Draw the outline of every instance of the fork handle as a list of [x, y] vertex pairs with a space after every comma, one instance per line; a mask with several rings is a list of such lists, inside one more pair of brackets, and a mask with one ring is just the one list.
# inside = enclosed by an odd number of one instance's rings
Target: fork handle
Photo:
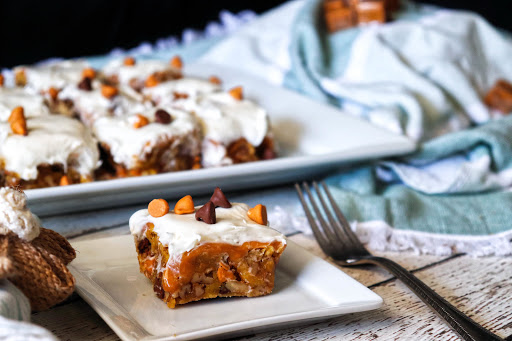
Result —
[[385, 258], [373, 256], [368, 256], [355, 262], [361, 264], [367, 263], [381, 266], [387, 270], [399, 279], [425, 303], [429, 306], [443, 319], [465, 340], [473, 341], [488, 340], [498, 340], [503, 341], [503, 339], [487, 330], [478, 324], [448, 302], [410, 272], [397, 263], [391, 260]]

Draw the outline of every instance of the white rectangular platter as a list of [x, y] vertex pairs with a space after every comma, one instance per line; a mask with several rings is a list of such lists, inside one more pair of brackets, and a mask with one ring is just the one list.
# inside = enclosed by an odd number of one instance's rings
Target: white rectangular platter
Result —
[[273, 293], [267, 296], [252, 298], [222, 298], [196, 302], [170, 309], [154, 295], [150, 281], [140, 273], [132, 235], [126, 235], [99, 239], [76, 242], [72, 244], [77, 251], [77, 258], [68, 266], [76, 279], [76, 290], [123, 340], [186, 340], [199, 338], [242, 335], [278, 328], [285, 328], [308, 321], [323, 319], [344, 314], [364, 311], [379, 308], [383, 302], [380, 297], [331, 264], [313, 255], [291, 241], [282, 256], [276, 271], [276, 281]]
[[226, 89], [243, 84], [245, 96], [261, 104], [268, 111], [274, 134], [279, 147], [279, 157], [273, 160], [234, 165], [225, 167], [184, 171], [143, 177], [136, 177], [89, 183], [69, 186], [27, 190], [29, 205], [33, 212], [43, 216], [75, 211], [80, 211], [131, 204], [148, 201], [156, 197], [173, 198], [184, 193], [194, 195], [209, 192], [216, 186], [220, 186], [226, 191], [261, 187], [304, 179], [336, 168], [343, 164], [388, 156], [405, 154], [415, 150], [415, 144], [405, 137], [393, 134], [347, 114], [334, 107], [317, 102], [289, 90], [271, 85], [262, 80], [228, 68], [213, 65], [195, 64], [185, 68], [185, 74], [199, 77], [220, 76]]

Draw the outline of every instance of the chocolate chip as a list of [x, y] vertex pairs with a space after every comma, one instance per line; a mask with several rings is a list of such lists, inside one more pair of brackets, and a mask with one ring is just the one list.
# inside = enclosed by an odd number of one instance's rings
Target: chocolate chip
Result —
[[78, 88], [85, 91], [92, 91], [92, 83], [90, 78], [86, 77], [84, 77], [78, 84]]
[[212, 196], [210, 199], [210, 203], [211, 202], [217, 207], [229, 208], [233, 206], [231, 204], [227, 199], [222, 191], [219, 187], [216, 187]]
[[158, 277], [154, 285], [153, 289], [156, 295], [159, 299], [163, 299], [165, 296], [165, 292], [162, 286], [162, 281], [161, 277]]
[[155, 121], [158, 123], [165, 124], [169, 124], [172, 122], [172, 118], [170, 114], [166, 111], [162, 109], [158, 109], [155, 113]]
[[144, 239], [138, 243], [138, 250], [140, 254], [143, 254], [149, 251], [151, 247], [151, 245], [148, 239], [146, 238]]
[[215, 224], [216, 222], [216, 217], [215, 206], [211, 201], [207, 202], [204, 206], [197, 210], [195, 216], [196, 220], [206, 222], [204, 223], [211, 224]]

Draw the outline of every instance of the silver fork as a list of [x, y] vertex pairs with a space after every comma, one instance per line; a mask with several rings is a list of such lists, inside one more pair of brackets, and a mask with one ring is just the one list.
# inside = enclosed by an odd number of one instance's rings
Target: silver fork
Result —
[[[327, 202], [317, 183], [312, 182], [328, 222], [324, 217], [306, 182], [304, 182], [303, 186], [315, 213], [317, 221], [309, 207], [299, 184], [294, 185], [315, 237], [323, 251], [344, 266], [354, 266], [366, 264], [378, 265], [384, 268], [405, 284], [425, 303], [432, 309], [465, 340], [475, 341], [486, 340], [504, 340], [487, 330], [475, 322], [444, 299], [415, 276], [397, 263], [389, 259], [375, 256], [368, 252], [351, 228], [332, 196], [325, 183], [321, 182], [322, 187], [328, 199]], [[334, 211], [335, 217], [331, 212]]]

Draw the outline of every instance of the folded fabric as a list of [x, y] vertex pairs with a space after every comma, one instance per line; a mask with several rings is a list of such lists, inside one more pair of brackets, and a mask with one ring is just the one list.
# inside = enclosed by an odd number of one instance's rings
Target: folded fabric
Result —
[[[265, 64], [266, 69], [281, 72], [265, 73], [263, 67], [257, 67], [259, 76], [301, 92], [313, 98], [339, 106], [349, 113], [423, 143], [417, 153], [407, 158], [371, 164], [361, 169], [329, 177], [328, 181], [340, 205], [362, 237], [373, 247], [382, 250], [414, 250], [418, 252], [445, 254], [453, 252], [467, 252], [480, 255], [512, 254], [509, 205], [512, 195], [504, 190], [512, 184], [511, 157], [511, 118], [487, 122], [497, 117], [482, 104], [482, 97], [498, 78], [512, 79], [512, 64], [508, 62], [512, 49], [511, 41], [476, 14], [459, 11], [449, 11], [427, 6], [406, 4], [405, 10], [396, 16], [396, 21], [383, 25], [373, 25], [345, 30], [329, 36], [323, 27], [320, 1], [296, 1], [279, 8], [264, 18], [259, 18], [211, 49], [201, 59], [221, 63], [221, 56], [251, 55], [247, 63], [238, 63], [233, 66], [251, 73], [254, 65]], [[280, 18], [274, 38], [269, 37], [272, 18]], [[265, 39], [257, 36], [258, 28], [268, 33]], [[464, 237], [464, 235], [489, 236], [493, 237]], [[261, 57], [271, 55], [275, 58]]]
[[44, 341], [53, 341], [57, 340], [50, 332], [43, 328], [25, 321], [30, 321], [30, 305], [28, 300], [19, 289], [7, 280], [0, 280], [0, 339], [11, 341], [29, 341], [33, 340]]

